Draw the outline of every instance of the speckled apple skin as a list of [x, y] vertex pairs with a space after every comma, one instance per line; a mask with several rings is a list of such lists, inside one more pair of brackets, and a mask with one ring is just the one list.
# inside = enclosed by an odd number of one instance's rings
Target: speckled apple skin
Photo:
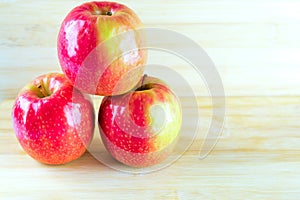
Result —
[[[137, 30], [143, 27], [142, 23], [137, 15], [125, 5], [113, 2], [87, 2], [71, 10], [63, 21], [58, 36], [58, 41], [57, 46], [59, 62], [64, 73], [70, 80], [74, 86], [87, 93], [106, 96], [122, 94], [128, 91], [134, 87], [140, 79], [143, 73], [147, 57], [147, 51], [140, 48], [145, 39]], [[104, 13], [111, 10], [113, 16], [94, 14], [98, 12]], [[126, 32], [130, 33], [119, 38], [115, 36]], [[128, 48], [133, 49], [128, 52]]]
[[[171, 154], [178, 139], [181, 126], [182, 116], [180, 104], [178, 97], [171, 91], [167, 85], [158, 79], [148, 77], [142, 82], [151, 86], [151, 89], [147, 90], [130, 92], [124, 95], [105, 97], [102, 102], [99, 110], [98, 117], [99, 128], [102, 140], [106, 148], [115, 159], [127, 165], [135, 167], [145, 167], [157, 164], [161, 162]], [[166, 120], [163, 125], [158, 131], [154, 131], [153, 122], [157, 116], [150, 114], [151, 107], [159, 105], [164, 111]]]
[[[67, 163], [78, 158], [84, 153], [92, 138], [94, 129], [94, 110], [90, 98], [74, 88], [70, 82], [63, 74], [53, 73], [40, 76], [26, 85], [20, 92], [14, 103], [12, 111], [13, 126], [18, 140], [23, 148], [31, 157], [40, 162], [47, 164], [62, 164]], [[36, 90], [42, 80], [52, 94], [50, 96], [42, 98], [38, 97]]]

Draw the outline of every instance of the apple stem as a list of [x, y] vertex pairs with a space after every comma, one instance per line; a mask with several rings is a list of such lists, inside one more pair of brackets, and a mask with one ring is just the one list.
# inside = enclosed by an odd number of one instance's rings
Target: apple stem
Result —
[[149, 75], [145, 74], [144, 74], [142, 78], [141, 85], [141, 87], [139, 88], [143, 89], [144, 83], [145, 78]]
[[106, 14], [106, 15], [111, 16], [112, 16], [112, 12], [111, 11], [107, 11]]
[[45, 97], [50, 96], [50, 94], [48, 90], [46, 89], [45, 84], [43, 80], [41, 80], [39, 85], [37, 86], [39, 90], [43, 95]]

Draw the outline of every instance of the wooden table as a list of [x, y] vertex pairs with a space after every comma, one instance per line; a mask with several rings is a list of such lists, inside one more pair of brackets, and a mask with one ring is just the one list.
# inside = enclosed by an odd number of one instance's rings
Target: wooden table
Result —
[[[12, 126], [11, 107], [18, 90], [28, 81], [40, 74], [52, 71], [60, 71], [56, 53], [56, 38], [61, 21], [69, 10], [80, 3], [74, 0], [69, 1], [1, 0], [0, 5], [0, 97], [0, 178], [0, 199], [14, 198], [55, 199], [300, 199], [300, 36], [300, 1], [287, 0], [241, 1], [237, 0], [167, 1], [123, 1], [135, 10], [147, 27], [166, 28], [180, 32], [200, 44], [215, 63], [223, 82], [226, 95], [226, 122], [222, 135], [214, 149], [205, 159], [199, 159], [199, 154], [206, 130], [211, 119], [211, 108], [210, 98], [207, 91], [199, 79], [193, 78], [189, 68], [176, 57], [158, 52], [151, 52], [151, 62], [172, 66], [190, 81], [191, 87], [195, 88], [202, 120], [199, 131], [193, 143], [180, 159], [167, 168], [149, 174], [133, 174], [116, 171], [102, 164], [89, 153], [74, 162], [60, 166], [49, 166], [38, 163], [25, 154], [17, 142]], [[182, 101], [191, 102], [194, 96], [185, 95]], [[185, 117], [192, 119], [194, 115], [189, 111]], [[100, 99], [95, 99], [96, 110]]]

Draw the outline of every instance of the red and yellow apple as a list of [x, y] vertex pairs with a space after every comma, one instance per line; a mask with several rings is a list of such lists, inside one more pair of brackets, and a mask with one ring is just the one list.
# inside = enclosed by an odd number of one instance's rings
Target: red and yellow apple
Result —
[[63, 164], [79, 158], [85, 151], [92, 139], [94, 127], [94, 111], [93, 106], [89, 97], [73, 87], [70, 81], [62, 74], [53, 73], [45, 75], [41, 75], [26, 85], [19, 93], [13, 106], [12, 113], [13, 125], [18, 141], [25, 151], [33, 158], [40, 162], [47, 164]]
[[98, 117], [99, 128], [102, 140], [108, 152], [117, 160], [127, 165], [135, 167], [144, 167], [153, 165], [159, 163], [170, 155], [177, 141], [181, 127], [182, 115], [180, 101], [173, 91], [164, 82], [157, 78], [144, 76], [135, 88], [131, 91], [122, 95], [104, 97], [99, 110]]
[[76, 7], [70, 11], [63, 21], [60, 28], [57, 45], [59, 61], [63, 71], [70, 80], [73, 85], [82, 91], [87, 93], [106, 96], [122, 94], [133, 88], [142, 77], [147, 57], [147, 51], [140, 48], [145, 41], [144, 35], [139, 31], [143, 26], [138, 16], [131, 9], [124, 5], [114, 2], [88, 2]]

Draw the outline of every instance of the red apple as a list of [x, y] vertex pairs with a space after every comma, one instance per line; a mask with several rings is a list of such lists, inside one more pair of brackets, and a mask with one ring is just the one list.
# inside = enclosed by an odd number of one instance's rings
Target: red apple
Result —
[[79, 158], [85, 151], [91, 140], [93, 135], [94, 125], [94, 110], [90, 98], [73, 87], [71, 83], [63, 74], [53, 73], [44, 75], [38, 77], [29, 83], [21, 90], [16, 99], [12, 111], [13, 125], [18, 141], [26, 152], [32, 157], [38, 161], [47, 164], [63, 164]]
[[141, 78], [144, 70], [144, 64], [146, 63], [147, 51], [141, 49], [144, 39], [143, 35], [137, 30], [143, 27], [142, 23], [134, 11], [124, 5], [113, 2], [88, 2], [76, 7], [70, 11], [62, 23], [58, 37], [58, 56], [60, 64], [65, 75], [69, 78], [73, 85], [82, 91], [87, 93], [106, 96], [125, 93], [134, 87]]
[[178, 98], [172, 90], [163, 82], [157, 78], [149, 77], [144, 77], [135, 89], [123, 95], [104, 97], [99, 110], [99, 115], [98, 119], [100, 132], [102, 140], [106, 148], [115, 159], [127, 165], [135, 167], [143, 167], [153, 165], [160, 162], [170, 155], [177, 141], [181, 127], [182, 115], [180, 103]]

